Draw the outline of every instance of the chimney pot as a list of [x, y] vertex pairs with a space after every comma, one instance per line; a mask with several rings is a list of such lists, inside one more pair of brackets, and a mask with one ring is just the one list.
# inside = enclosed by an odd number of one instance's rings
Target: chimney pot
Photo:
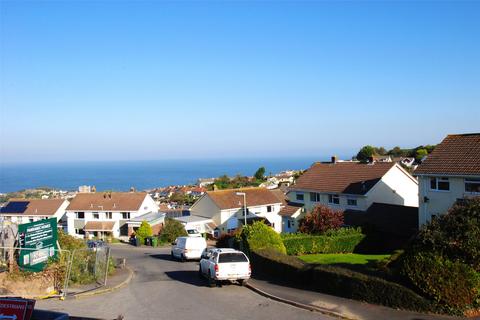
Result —
[[331, 157], [331, 163], [335, 164], [336, 162], [337, 164], [337, 156], [335, 155]]

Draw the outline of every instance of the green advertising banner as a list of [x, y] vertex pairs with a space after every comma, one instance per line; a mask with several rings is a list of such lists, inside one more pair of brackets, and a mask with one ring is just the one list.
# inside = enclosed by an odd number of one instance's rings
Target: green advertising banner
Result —
[[28, 250], [20, 250], [19, 259], [19, 266], [24, 270], [36, 272], [43, 270], [48, 259], [57, 257], [57, 251], [55, 250], [57, 247], [57, 222], [56, 218], [51, 218], [25, 224], [18, 225], [18, 232], [20, 244], [20, 247]]

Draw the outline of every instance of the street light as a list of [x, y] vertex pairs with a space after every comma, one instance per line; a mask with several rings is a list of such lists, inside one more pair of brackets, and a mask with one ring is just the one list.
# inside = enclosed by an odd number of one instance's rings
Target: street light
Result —
[[247, 223], [247, 212], [246, 197], [246, 193], [244, 192], [236, 192], [236, 195], [239, 196], [243, 196], [244, 200], [244, 224], [246, 227]]

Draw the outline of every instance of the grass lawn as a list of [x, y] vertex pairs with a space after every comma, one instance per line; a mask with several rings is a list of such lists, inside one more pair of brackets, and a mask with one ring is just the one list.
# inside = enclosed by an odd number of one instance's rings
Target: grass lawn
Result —
[[377, 255], [347, 253], [349, 254], [315, 254], [299, 256], [297, 257], [307, 263], [314, 264], [344, 264], [361, 265], [365, 265], [373, 262], [382, 260], [387, 258], [391, 255], [387, 254]]

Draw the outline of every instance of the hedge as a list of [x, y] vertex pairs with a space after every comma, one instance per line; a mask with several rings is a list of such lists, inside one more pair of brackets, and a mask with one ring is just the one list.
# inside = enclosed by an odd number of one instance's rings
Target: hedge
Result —
[[478, 273], [471, 267], [458, 261], [451, 261], [444, 257], [431, 252], [420, 252], [404, 258], [402, 273], [406, 275], [415, 287], [419, 288], [425, 295], [430, 296], [433, 300], [449, 309], [448, 311], [460, 314], [464, 311], [470, 308], [474, 308], [476, 303], [480, 302], [480, 273]]
[[379, 304], [394, 308], [398, 308], [423, 312], [429, 312], [434, 310], [433, 304], [413, 291], [398, 284], [379, 278], [352, 271], [347, 269], [331, 266], [312, 266], [305, 263], [296, 257], [284, 255], [273, 250], [266, 249], [253, 252], [251, 260], [253, 266], [253, 272], [262, 274], [298, 285], [313, 286], [316, 291], [375, 304]]
[[288, 255], [317, 254], [318, 253], [352, 253], [356, 246], [365, 238], [360, 229], [353, 229], [349, 228], [347, 229], [342, 229], [328, 233], [324, 235], [294, 234], [288, 234], [282, 235], [283, 242], [286, 248]]

